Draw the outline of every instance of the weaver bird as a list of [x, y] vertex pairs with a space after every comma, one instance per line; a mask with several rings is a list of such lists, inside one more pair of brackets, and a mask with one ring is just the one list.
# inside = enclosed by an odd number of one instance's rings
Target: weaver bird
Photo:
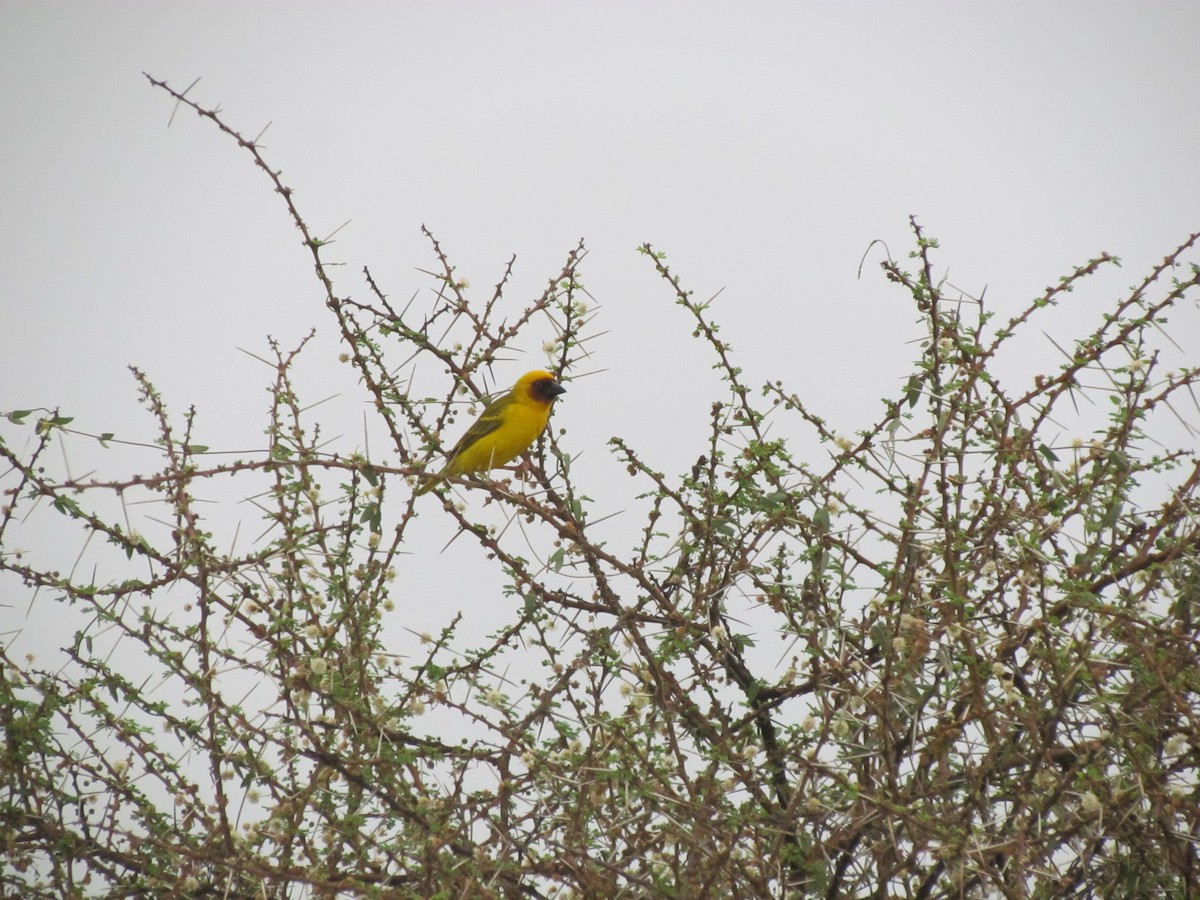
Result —
[[508, 393], [492, 401], [450, 451], [448, 462], [439, 474], [430, 476], [416, 491], [417, 496], [430, 491], [447, 476], [483, 472], [506, 464], [527, 450], [545, 429], [553, 401], [566, 390], [548, 371], [534, 370], [523, 375]]

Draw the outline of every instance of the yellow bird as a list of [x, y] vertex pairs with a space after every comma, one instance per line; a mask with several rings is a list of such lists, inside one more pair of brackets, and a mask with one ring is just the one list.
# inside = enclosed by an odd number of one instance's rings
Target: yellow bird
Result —
[[417, 496], [430, 491], [447, 476], [483, 472], [506, 464], [527, 450], [545, 429], [553, 401], [566, 390], [548, 371], [534, 370], [522, 376], [509, 393], [492, 401], [450, 451], [447, 464], [439, 474], [430, 476], [416, 491]]

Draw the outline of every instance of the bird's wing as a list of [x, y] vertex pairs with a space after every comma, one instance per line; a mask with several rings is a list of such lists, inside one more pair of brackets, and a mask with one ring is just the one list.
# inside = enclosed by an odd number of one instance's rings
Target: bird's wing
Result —
[[454, 446], [448, 457], [452, 460], [468, 447], [500, 428], [504, 421], [504, 411], [511, 402], [511, 396], [505, 395], [490, 403]]

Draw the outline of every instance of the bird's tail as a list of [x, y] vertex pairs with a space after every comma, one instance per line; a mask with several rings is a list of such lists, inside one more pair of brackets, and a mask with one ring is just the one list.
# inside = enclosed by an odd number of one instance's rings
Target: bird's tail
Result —
[[443, 475], [439, 473], [430, 475], [422, 476], [423, 482], [416, 490], [414, 496], [419, 496], [429, 492], [436, 486], [444, 481]]

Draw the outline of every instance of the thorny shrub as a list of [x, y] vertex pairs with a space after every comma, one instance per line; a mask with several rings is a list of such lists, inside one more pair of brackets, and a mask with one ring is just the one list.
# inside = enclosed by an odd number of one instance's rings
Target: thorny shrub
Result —
[[[459, 615], [403, 665], [388, 649], [386, 613], [414, 600], [393, 573], [415, 528], [413, 479], [444, 435], [457, 406], [416, 397], [393, 374], [418, 357], [449, 373], [447, 396], [481, 397], [504, 349], [534, 328], [554, 328], [557, 372], [568, 381], [583, 363], [594, 317], [581, 283], [582, 243], [523, 313], [500, 318], [506, 274], [488, 301], [473, 302], [434, 238], [435, 288], [422, 312], [394, 308], [367, 272], [360, 299], [338, 293], [291, 193], [251, 142], [183, 94], [150, 79], [244, 148], [273, 183], [312, 254], [328, 307], [389, 446], [378, 460], [324, 448], [290, 377], [296, 354], [277, 348], [268, 447], [259, 457], [213, 465], [143, 373], [134, 373], [158, 429], [159, 469], [123, 479], [69, 478], [55, 462], [60, 443], [86, 440], [60, 411], [9, 411], [1, 445], [0, 570], [9, 604], [61, 604], [64, 620], [82, 623], [52, 662], [1, 656], [3, 886], [25, 897], [148, 893], [240, 897], [355, 896], [1185, 896], [1196, 889], [1200, 742], [1200, 475], [1194, 447], [1170, 448], [1155, 437], [1169, 427], [1194, 435], [1196, 367], [1165, 371], [1158, 355], [1169, 313], [1196, 303], [1198, 234], [1188, 238], [1031, 383], [1001, 384], [996, 360], [1040, 315], [1116, 260], [1104, 255], [1075, 270], [1007, 322], [938, 278], [931, 241], [914, 221], [910, 264], [884, 258], [882, 274], [909, 298], [928, 333], [908, 381], [852, 439], [837, 435], [800, 395], [781, 383], [748, 385], [710, 313], [651, 246], [641, 248], [722, 373], [726, 394], [713, 402], [708, 438], [688, 472], [656, 473], [628, 439], [611, 440], [646, 515], [621, 546], [596, 538], [590, 502], [552, 428], [533, 456], [523, 491], [501, 476], [458, 480], [424, 509], [448, 516], [506, 581], [512, 613], [504, 628], [482, 635]], [[231, 481], [260, 508], [266, 530], [249, 551], [221, 550], [200, 501], [207, 485]], [[120, 554], [103, 569], [61, 571], [22, 542], [50, 519], [64, 531], [63, 547], [104, 541]], [[116, 497], [124, 510], [152, 500], [159, 528], [140, 529], [106, 511]], [[793, 455], [798, 441], [830, 451], [821, 467]], [[530, 560], [521, 554], [532, 543], [552, 549]], [[763, 650], [767, 634], [790, 651]]]

